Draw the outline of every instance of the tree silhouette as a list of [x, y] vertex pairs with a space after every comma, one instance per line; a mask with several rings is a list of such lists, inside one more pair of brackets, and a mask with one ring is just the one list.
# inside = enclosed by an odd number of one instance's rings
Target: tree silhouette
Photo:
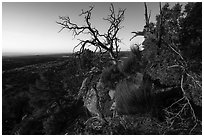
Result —
[[79, 39], [80, 43], [73, 48], [80, 47], [79, 53], [83, 53], [83, 50], [84, 52], [86, 46], [90, 46], [91, 45], [95, 47], [95, 52], [98, 51], [102, 54], [106, 53], [110, 53], [109, 54], [114, 64], [117, 62], [118, 54], [120, 49], [118, 44], [122, 41], [120, 40], [122, 39], [118, 38], [118, 33], [121, 28], [122, 28], [121, 24], [124, 19], [124, 17], [125, 9], [119, 9], [117, 13], [116, 12], [113, 5], [112, 3], [109, 9], [110, 13], [107, 18], [102, 18], [109, 23], [109, 26], [105, 34], [100, 33], [98, 29], [92, 26], [91, 20], [92, 10], [95, 8], [92, 6], [90, 6], [89, 10], [86, 11], [82, 10], [81, 14], [78, 16], [84, 16], [85, 21], [85, 25], [81, 26], [77, 25], [77, 24], [72, 22], [69, 16], [65, 17], [61, 16], [59, 17], [60, 21], [56, 23], [62, 26], [61, 32], [64, 29], [72, 30], [74, 37], [82, 34], [86, 34], [90, 36], [90, 39], [84, 40]]

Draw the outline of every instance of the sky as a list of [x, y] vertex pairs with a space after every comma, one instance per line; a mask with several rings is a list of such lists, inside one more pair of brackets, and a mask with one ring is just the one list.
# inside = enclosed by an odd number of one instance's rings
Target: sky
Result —
[[[110, 13], [109, 11], [110, 3], [106, 2], [99, 2], [95, 3], [85, 2], [75, 2], [77, 3], [69, 2], [7, 2], [3, 2], [2, 7], [2, 39], [3, 43], [2, 50], [3, 54], [6, 53], [12, 53], [14, 52], [27, 54], [32, 53], [32, 54], [49, 53], [65, 53], [73, 51], [73, 47], [79, 43], [78, 38], [83, 39], [88, 38], [85, 36], [73, 37], [72, 32], [64, 30], [59, 33], [61, 26], [56, 23], [56, 21], [60, 21], [58, 16], [69, 16], [72, 21], [80, 25], [84, 25], [84, 18], [78, 14], [80, 14], [82, 9], [87, 10], [90, 5], [94, 5], [94, 9], [92, 13], [91, 21], [93, 26], [97, 28], [100, 32], [105, 33], [108, 28], [108, 23], [103, 20]], [[119, 8], [126, 9], [125, 14], [125, 19], [122, 24], [123, 28], [119, 31], [119, 36], [122, 40], [122, 43], [120, 44], [121, 50], [125, 51], [130, 49], [130, 45], [137, 43], [141, 43], [144, 38], [140, 37], [134, 38], [131, 42], [129, 39], [133, 36], [132, 31], [137, 31], [142, 30], [145, 24], [144, 15], [144, 2], [118, 2], [113, 4], [116, 10]], [[151, 10], [151, 21], [155, 21], [155, 17], [159, 12], [159, 2], [147, 2], [148, 10]]]

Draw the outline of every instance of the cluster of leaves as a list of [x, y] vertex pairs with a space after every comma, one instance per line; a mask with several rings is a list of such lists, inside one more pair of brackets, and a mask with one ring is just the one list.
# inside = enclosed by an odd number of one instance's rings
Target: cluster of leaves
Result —
[[118, 82], [125, 78], [130, 77], [134, 75], [138, 72], [142, 73], [144, 68], [144, 66], [141, 59], [141, 52], [139, 51], [137, 46], [132, 46], [131, 48], [131, 52], [130, 52], [127, 54], [123, 53], [124, 55], [120, 57], [126, 57], [125, 60], [122, 60], [121, 58], [121, 62], [116, 65], [114, 65], [104, 68], [101, 75], [101, 81], [104, 85], [104, 86], [109, 88], [110, 89], [115, 89]]
[[[174, 48], [178, 48], [176, 49], [177, 51], [179, 47], [180, 53], [181, 51], [183, 58], [187, 60], [188, 64], [188, 65], [191, 69], [192, 70], [197, 72], [201, 71], [202, 47], [202, 3], [197, 2], [199, 3], [189, 3], [185, 5], [185, 8], [183, 12], [182, 9], [182, 5], [178, 3], [174, 6], [170, 8], [168, 3], [164, 5], [161, 12], [163, 14], [157, 16], [156, 19], [157, 20], [156, 27], [157, 32], [160, 31], [161, 34], [164, 40], [168, 43], [174, 43]], [[162, 27], [159, 27], [161, 23], [162, 23]], [[160, 28], [161, 30], [157, 30]], [[162, 15], [162, 20], [161, 18]]]
[[[185, 27], [186, 22], [192, 22], [193, 26], [197, 33], [201, 31], [201, 25], [197, 22], [194, 23], [191, 16], [196, 12], [201, 12], [201, 8], [197, 8], [202, 3], [188, 3], [185, 7], [185, 9], [182, 13], [181, 7], [182, 7], [179, 3], [174, 6], [170, 8], [168, 3], [163, 6], [161, 10], [162, 14], [157, 16], [156, 19], [157, 21], [155, 27], [154, 25], [155, 32], [149, 33], [143, 44], [145, 47], [144, 51], [142, 52], [143, 58], [146, 62], [147, 66], [146, 69], [149, 75], [155, 80], [159, 80], [161, 84], [172, 85], [180, 85], [181, 77], [184, 73], [195, 73], [199, 74], [201, 71], [200, 69], [201, 65], [200, 62], [201, 58], [199, 54], [202, 53], [200, 49], [202, 45], [197, 43], [196, 46], [184, 44], [184, 38], [188, 37], [187, 40], [192, 40], [201, 38], [201, 33], [193, 36], [195, 37], [190, 37], [189, 34], [194, 33], [193, 30], [186, 30]], [[190, 60], [181, 53], [189, 52], [189, 48], [195, 50], [200, 53], [195, 57], [197, 58], [191, 58]], [[192, 63], [191, 65], [192, 60], [198, 64], [200, 64], [193, 67], [197, 67], [197, 70], [192, 69]], [[195, 16], [200, 20], [202, 16]], [[161, 34], [161, 39], [157, 36]], [[184, 28], [186, 32], [184, 34]], [[188, 56], [190, 56], [190, 52], [189, 54]], [[162, 27], [161, 25], [162, 22]], [[187, 74], [189, 76], [191, 76]]]
[[[143, 61], [145, 62], [146, 66], [145, 70], [148, 75], [150, 75], [153, 80], [159, 81], [160, 84], [165, 85], [171, 87], [180, 87], [184, 97], [174, 103], [177, 104], [170, 107], [172, 108], [165, 113], [168, 115], [166, 123], [170, 123], [173, 125], [169, 126], [165, 125], [164, 127], [168, 127], [172, 129], [177, 129], [175, 123], [178, 125], [183, 126], [183, 128], [178, 130], [188, 130], [184, 134], [191, 134], [195, 127], [200, 123], [197, 116], [200, 115], [196, 111], [196, 107], [192, 107], [195, 105], [202, 107], [202, 102], [201, 67], [201, 53], [202, 44], [201, 39], [202, 35], [202, 27], [201, 23], [202, 17], [200, 16], [202, 11], [200, 7], [202, 7], [202, 3], [188, 3], [185, 7], [184, 11], [181, 10], [182, 6], [179, 3], [174, 6], [170, 8], [168, 3], [161, 8], [161, 14], [156, 17], [157, 22], [153, 27], [152, 25], [154, 31], [151, 31], [146, 34], [146, 38], [142, 45], [146, 46], [142, 52], [143, 56]], [[184, 99], [185, 103], [181, 104], [180, 100]], [[196, 12], [199, 16], [194, 16]], [[171, 122], [167, 121], [171, 118]], [[194, 119], [188, 119], [192, 117]]]
[[120, 71], [118, 67], [114, 65], [110, 67], [104, 69], [101, 76], [101, 81], [104, 85], [106, 87], [110, 89], [115, 89], [116, 85], [119, 81], [120, 80], [122, 79], [123, 75]]
[[79, 58], [80, 56], [80, 64], [82, 69], [84, 69], [88, 70], [92, 68], [93, 67], [94, 53], [94, 52], [88, 49], [85, 49], [82, 54], [80, 54]]
[[[188, 3], [185, 7], [185, 9], [183, 13], [185, 16], [181, 23], [181, 30], [179, 34], [179, 39], [180, 37], [181, 44], [180, 48], [183, 53], [184, 57], [191, 61], [190, 62], [189, 65], [190, 65], [192, 70], [197, 72], [201, 71], [201, 64], [200, 66], [202, 59], [202, 18], [202, 3], [198, 3]], [[194, 60], [196, 61], [193, 61]]]
[[142, 51], [143, 57], [143, 58], [147, 63], [146, 70], [147, 74], [149, 74], [153, 80], [159, 80], [161, 84], [164, 84], [170, 86], [175, 85], [179, 85], [182, 72], [183, 71], [179, 68], [170, 68], [174, 65], [180, 64], [180, 59], [178, 55], [173, 51], [171, 49], [167, 44], [161, 44], [162, 48], [163, 49], [159, 50], [158, 49], [156, 44], [157, 42], [156, 40], [154, 41], [150, 38], [144, 41], [145, 48], [143, 52]]

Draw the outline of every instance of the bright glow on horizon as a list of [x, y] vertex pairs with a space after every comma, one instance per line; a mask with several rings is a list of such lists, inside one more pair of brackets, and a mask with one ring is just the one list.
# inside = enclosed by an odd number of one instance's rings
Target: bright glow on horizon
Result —
[[[84, 24], [84, 18], [78, 16], [82, 9], [88, 9], [89, 5], [96, 5], [92, 13], [92, 17], [91, 21], [93, 26], [99, 29], [99, 31], [105, 32], [107, 29], [107, 23], [102, 18], [107, 16], [109, 13], [109, 9], [110, 3], [106, 2], [98, 3], [92, 3], [88, 2], [84, 3], [78, 2], [79, 3], [68, 2], [64, 3], [60, 2], [59, 3], [55, 2], [50, 3], [50, 2], [43, 3], [39, 2], [3, 2], [2, 7], [2, 39], [3, 41], [2, 52], [9, 52], [42, 53], [58, 53], [62, 52], [64, 53], [73, 51], [73, 47], [78, 44], [78, 38], [83, 38], [86, 36], [77, 37], [73, 40], [72, 32], [65, 30], [58, 34], [60, 27], [55, 21], [59, 21], [58, 16], [70, 16], [72, 21], [80, 24]], [[119, 8], [126, 8], [125, 17], [125, 21], [121, 24], [125, 27], [119, 31], [119, 35], [123, 43], [120, 44], [120, 48], [125, 51], [130, 49], [130, 45], [134, 43], [140, 44], [145, 39], [142, 37], [133, 38], [133, 42], [128, 40], [133, 36], [132, 31], [139, 31], [143, 29], [144, 23], [144, 6], [142, 2], [124, 2], [122, 3], [114, 3], [115, 9], [116, 10]], [[159, 13], [158, 8], [159, 3], [151, 2], [147, 4], [150, 11], [151, 9], [151, 20], [154, 21], [155, 19], [155, 15]]]
[[[10, 32], [4, 32], [3, 37], [3, 45], [4, 45], [2, 49], [3, 52], [34, 52], [32, 53], [45, 52], [51, 53], [54, 52], [58, 53], [61, 52], [66, 52], [70, 51], [67, 49], [70, 49], [71, 51], [72, 47], [71, 46], [67, 46], [69, 45], [69, 41], [64, 41], [60, 40], [62, 36], [61, 35], [53, 37], [43, 37], [43, 35], [26, 34], [22, 33]], [[56, 44], [58, 44], [61, 46], [56, 46]]]

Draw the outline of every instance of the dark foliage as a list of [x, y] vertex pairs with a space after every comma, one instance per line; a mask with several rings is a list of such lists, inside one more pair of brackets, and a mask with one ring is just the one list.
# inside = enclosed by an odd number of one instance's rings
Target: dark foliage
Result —
[[190, 69], [197, 72], [200, 72], [202, 68], [201, 69], [202, 55], [202, 3], [200, 2], [196, 2], [198, 3], [189, 3], [185, 6], [185, 10], [184, 12], [186, 17], [182, 20], [181, 25], [180, 37], [181, 41], [180, 49], [182, 50], [184, 57], [190, 60], [189, 65], [190, 65]]
[[140, 52], [137, 46], [133, 47], [132, 45], [130, 55], [128, 57], [125, 61], [122, 61], [124, 62], [120, 65], [119, 66], [120, 71], [126, 75], [130, 75], [128, 76], [136, 74], [138, 72], [142, 72], [144, 69], [143, 63], [141, 59], [142, 55], [141, 57], [141, 50]]
[[86, 48], [80, 56], [80, 64], [81, 68], [86, 70], [90, 70], [94, 65], [93, 62], [94, 64], [94, 56], [95, 56], [94, 52], [88, 49], [87, 50]]
[[116, 90], [115, 96], [117, 104], [116, 103], [116, 108], [118, 112], [119, 113], [123, 114], [127, 114], [146, 113], [148, 108], [146, 107], [150, 106], [149, 102], [147, 102], [151, 100], [150, 93], [151, 95], [151, 91], [144, 91], [141, 86], [142, 78], [141, 76], [138, 81], [134, 82], [131, 80], [124, 80], [117, 85]]
[[119, 66], [114, 65], [112, 66], [107, 68], [103, 70], [102, 74], [101, 75], [101, 81], [104, 85], [106, 87], [111, 89], [115, 89], [116, 85], [119, 81], [121, 79], [124, 77], [123, 73], [121, 73], [118, 67]]
[[[185, 6], [185, 11], [181, 11], [181, 5], [177, 4], [171, 8], [166, 3], [161, 9], [161, 14], [156, 17], [157, 22], [146, 24], [144, 34], [145, 32], [144, 51], [139, 51], [137, 47], [131, 47], [131, 53], [125, 53], [117, 55], [118, 51], [111, 53], [116, 57], [129, 57], [121, 61], [116, 60], [116, 64], [112, 65], [112, 60], [107, 53], [101, 54], [88, 50], [84, 47], [87, 43], [95, 46], [99, 43], [101, 48], [105, 48], [109, 52], [115, 51], [111, 47], [118, 47], [117, 43], [121, 41], [115, 37], [101, 35], [105, 38], [115, 38], [116, 44], [108, 47], [109, 41], [107, 39], [105, 45], [96, 40], [81, 41], [81, 51], [78, 59], [75, 55], [65, 59], [57, 59], [53, 61], [48, 59], [46, 63], [38, 63], [34, 61], [28, 66], [20, 61], [20, 65], [5, 64], [14, 69], [3, 71], [2, 92], [2, 134], [14, 134], [31, 135], [44, 134], [61, 135], [66, 134], [73, 135], [77, 134], [90, 135], [97, 135], [101, 134], [106, 135], [122, 134], [126, 135], [133, 134], [155, 134], [201, 134], [202, 122], [202, 96], [201, 57], [202, 53], [200, 49], [202, 45], [201, 38], [202, 33], [201, 28], [202, 17], [201, 16], [202, 3], [190, 3]], [[103, 113], [102, 118], [94, 117], [85, 106], [85, 102], [81, 98], [87, 98], [86, 94], [79, 98], [80, 85], [87, 76], [90, 80], [87, 89], [96, 88], [97, 82], [100, 80], [106, 90], [96, 95], [99, 102], [97, 108]], [[120, 25], [124, 18], [124, 10], [119, 10], [118, 15], [120, 15], [118, 24], [114, 20], [111, 15], [115, 15], [114, 8], [112, 5], [109, 11], [111, 11], [110, 18], [105, 19], [111, 24], [107, 35], [116, 34], [121, 29]], [[116, 100], [116, 110], [120, 115], [105, 114], [106, 109]], [[72, 24], [71, 28], [67, 28], [73, 30], [75, 35], [85, 32], [86, 29], [82, 27], [82, 32], [77, 24]], [[92, 8], [86, 12], [82, 11], [82, 15], [85, 15], [86, 22], [89, 26]], [[110, 100], [110, 96], [106, 97], [110, 89], [116, 91], [114, 100]], [[92, 28], [91, 36], [101, 36], [95, 28]], [[66, 20], [70, 24], [72, 23], [69, 18], [62, 17], [59, 19]], [[109, 104], [105, 107], [107, 99]], [[65, 23], [60, 25], [67, 27]], [[115, 24], [119, 26], [111, 26]], [[25, 66], [20, 68], [18, 66]]]
[[[64, 131], [62, 127], [66, 127], [69, 122], [73, 121], [75, 116], [78, 116], [87, 110], [82, 107], [84, 103], [74, 102], [74, 101], [79, 89], [81, 83], [83, 79], [83, 75], [79, 75], [79, 69], [77, 68], [78, 64], [75, 58], [70, 57], [68, 61], [60, 61], [49, 63], [45, 63], [45, 65], [35, 65], [27, 67], [19, 68], [13, 70], [5, 71], [3, 75], [3, 134], [60, 134]], [[76, 114], [73, 118], [72, 113]], [[67, 109], [69, 113], [66, 112]]]

